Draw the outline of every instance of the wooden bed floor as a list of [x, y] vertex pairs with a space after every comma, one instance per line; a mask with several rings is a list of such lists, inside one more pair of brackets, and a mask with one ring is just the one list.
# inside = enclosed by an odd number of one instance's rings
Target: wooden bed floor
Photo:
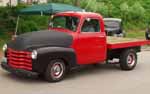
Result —
[[110, 44], [124, 43], [132, 42], [141, 41], [145, 39], [139, 39], [133, 38], [129, 38], [115, 37], [107, 36], [107, 43]]

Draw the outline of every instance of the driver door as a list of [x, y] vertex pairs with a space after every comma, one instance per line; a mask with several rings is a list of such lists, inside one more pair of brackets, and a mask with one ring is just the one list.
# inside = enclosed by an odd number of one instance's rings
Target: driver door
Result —
[[96, 63], [100, 61], [103, 61], [104, 60], [106, 56], [105, 57], [106, 53], [106, 39], [105, 32], [101, 32], [100, 27], [101, 27], [100, 22], [100, 20], [98, 19], [87, 18], [83, 23], [82, 28], [81, 26], [81, 30], [78, 36], [77, 51], [77, 56], [79, 65], [80, 64], [89, 64]]

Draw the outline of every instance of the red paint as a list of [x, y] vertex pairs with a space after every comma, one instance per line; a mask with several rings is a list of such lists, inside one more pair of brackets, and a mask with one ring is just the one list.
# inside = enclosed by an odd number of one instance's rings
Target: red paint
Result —
[[12, 49], [8, 48], [7, 55], [8, 63], [11, 67], [16, 68], [22, 69], [29, 70], [31, 71], [32, 69], [32, 65], [31, 52], [21, 51], [16, 51]]
[[[75, 50], [77, 57], [77, 63], [80, 64], [90, 64], [94, 63], [101, 62], [105, 61], [107, 58], [107, 50], [110, 49], [127, 48], [131, 47], [140, 46], [147, 44], [150, 44], [150, 41], [145, 40], [141, 41], [132, 42], [124, 43], [125, 42], [121, 43], [111, 44], [107, 44], [106, 40], [106, 36], [104, 28], [104, 22], [102, 16], [96, 13], [84, 12], [64, 12], [54, 15], [57, 16], [74, 16], [79, 18], [80, 19], [76, 32], [71, 31], [69, 30], [54, 28], [48, 28], [51, 30], [56, 30], [62, 32], [66, 32], [72, 35], [73, 37], [73, 44], [70, 46]], [[86, 18], [91, 18], [98, 19], [100, 23], [100, 32], [81, 32], [81, 30], [83, 23]]]
[[[106, 61], [107, 57], [107, 50], [125, 48], [140, 46], [147, 44], [150, 44], [150, 41], [146, 40], [133, 42], [129, 42], [125, 43], [126, 42], [113, 44], [109, 43], [109, 45], [106, 40], [106, 34], [104, 28], [104, 23], [103, 19], [101, 15], [95, 13], [83, 12], [63, 12], [55, 15], [56, 16], [74, 16], [79, 18], [80, 19], [78, 24], [76, 32], [71, 31], [66, 29], [60, 28], [53, 28], [49, 27], [50, 30], [55, 30], [61, 32], [66, 32], [71, 35], [73, 36], [73, 42], [71, 46], [70, 47], [74, 49], [77, 57], [77, 62], [79, 65], [84, 64], [91, 64]], [[21, 69], [32, 71], [32, 65], [31, 52], [23, 51], [16, 51], [12, 49], [8, 48], [7, 55], [8, 63], [12, 68], [16, 68]], [[84, 22], [86, 18], [91, 18], [96, 19], [99, 21], [100, 25], [100, 31], [98, 32], [81, 32], [81, 29]]]
[[146, 40], [140, 40], [142, 41], [130, 42], [125, 42], [121, 43], [111, 44], [112, 43], [107, 44], [108, 49], [113, 49], [126, 48], [140, 46], [150, 44], [150, 41]]
[[[79, 18], [80, 19], [76, 32], [71, 31], [63, 29], [53, 28], [48, 28], [51, 30], [55, 30], [63, 32], [66, 32], [72, 35], [73, 37], [73, 44], [71, 46], [75, 51], [77, 56], [77, 60], [78, 64], [89, 64], [98, 62], [106, 60], [106, 49], [107, 51], [106, 47], [107, 49], [106, 40], [106, 35], [104, 31], [104, 23], [102, 19], [103, 19], [100, 15], [95, 13], [79, 12], [66, 12], [62, 13], [59, 13], [54, 16], [74, 16]], [[89, 33], [82, 32], [80, 31], [83, 23], [85, 19], [86, 18], [91, 18], [98, 19], [100, 23], [101, 31], [96, 33], [97, 32], [87, 32]]]

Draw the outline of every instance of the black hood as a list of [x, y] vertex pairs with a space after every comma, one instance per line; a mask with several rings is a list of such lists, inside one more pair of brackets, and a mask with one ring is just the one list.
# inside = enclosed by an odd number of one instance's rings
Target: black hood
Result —
[[48, 31], [44, 31], [32, 32], [26, 33], [18, 36], [14, 41], [10, 41], [8, 44], [8, 47], [16, 50], [25, 50], [37, 48], [42, 47], [46, 47], [50, 46], [57, 47], [69, 47], [72, 43], [73, 39], [72, 36], [67, 33], [63, 32], [51, 31], [46, 30]]

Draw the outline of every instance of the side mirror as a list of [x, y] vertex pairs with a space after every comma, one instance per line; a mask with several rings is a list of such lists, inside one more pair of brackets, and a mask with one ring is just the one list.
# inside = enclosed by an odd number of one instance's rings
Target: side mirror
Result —
[[90, 18], [86, 18], [86, 21], [89, 22], [92, 20]]

